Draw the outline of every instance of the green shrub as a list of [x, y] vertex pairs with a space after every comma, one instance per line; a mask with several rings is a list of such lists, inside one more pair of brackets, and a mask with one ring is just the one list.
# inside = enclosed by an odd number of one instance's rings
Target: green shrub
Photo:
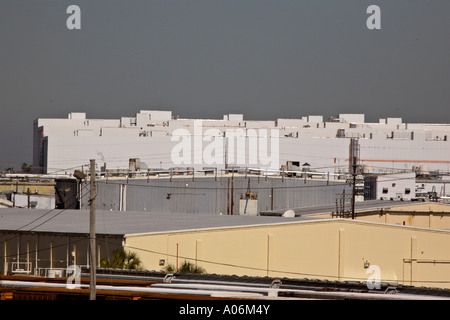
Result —
[[165, 271], [170, 272], [190, 273], [200, 274], [206, 272], [204, 268], [198, 266], [190, 262], [186, 261], [184, 261], [177, 271], [175, 267], [173, 264], [168, 264], [164, 269]]

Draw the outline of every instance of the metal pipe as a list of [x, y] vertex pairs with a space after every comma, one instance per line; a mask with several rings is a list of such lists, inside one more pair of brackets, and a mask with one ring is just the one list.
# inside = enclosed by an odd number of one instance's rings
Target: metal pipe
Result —
[[[266, 292], [270, 298], [277, 298], [276, 294], [286, 294], [293, 298], [333, 299], [395, 300], [449, 300], [449, 297], [425, 295], [403, 294], [364, 293], [352, 292], [332, 292], [297, 289], [284, 289], [262, 288], [238, 286], [220, 286], [187, 284], [186, 286], [170, 284], [155, 284], [150, 287], [117, 286], [97, 285], [97, 290], [124, 291], [151, 293], [180, 294], [205, 295], [215, 297], [234, 297], [260, 298], [265, 295], [260, 292]], [[62, 288], [68, 289], [68, 284], [22, 281], [0, 280], [0, 287], [39, 287]], [[79, 284], [74, 288], [85, 289], [89, 288], [89, 285]]]
[[232, 285], [225, 285], [203, 284], [179, 283], [176, 284], [172, 283], [158, 283], [151, 286], [153, 288], [163, 288], [186, 289], [190, 289], [212, 291], [229, 291], [248, 292], [266, 294], [269, 296], [273, 297], [277, 296], [277, 293], [279, 289], [275, 289], [267, 287], [252, 287]]
[[177, 242], [176, 247], [176, 271], [178, 271], [178, 265], [179, 249], [179, 245]]
[[[172, 288], [145, 287], [123, 286], [118, 286], [96, 285], [96, 290], [123, 291], [127, 291], [149, 293], [179, 294], [203, 295], [208, 296], [214, 296], [218, 297], [223, 296], [234, 296], [238, 297], [241, 296], [258, 298], [264, 296], [261, 294], [247, 292], [215, 290], [200, 290], [196, 289]], [[0, 280], [0, 287], [40, 287], [55, 288], [70, 289], [68, 284], [58, 283], [34, 282], [26, 281], [22, 281]], [[79, 284], [73, 289], [89, 289], [89, 285]]]

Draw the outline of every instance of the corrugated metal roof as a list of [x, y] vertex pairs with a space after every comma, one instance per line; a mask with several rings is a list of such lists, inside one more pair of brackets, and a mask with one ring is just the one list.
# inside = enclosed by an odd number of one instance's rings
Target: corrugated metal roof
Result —
[[[303, 221], [308, 220], [318, 220], [314, 218], [297, 217], [293, 218], [233, 215], [227, 215], [164, 213], [96, 210], [96, 234], [120, 235], [142, 233], [162, 232], [214, 228], [233, 227]], [[27, 231], [61, 233], [89, 233], [89, 210], [64, 210], [60, 209], [48, 210], [9, 208], [0, 208], [0, 231]]]
[[[416, 206], [418, 204], [415, 202], [393, 201], [380, 200], [367, 200], [355, 203], [355, 208], [356, 212], [361, 212], [377, 210], [381, 209], [402, 207], [404, 210], [408, 210], [407, 208], [412, 206]], [[336, 211], [336, 205], [335, 204], [331, 205], [312, 206], [304, 207], [296, 207], [290, 208], [297, 216], [301, 216], [306, 217], [309, 215], [328, 214]], [[274, 210], [270, 211], [264, 211], [260, 212], [260, 215], [281, 215], [287, 210]], [[347, 208], [350, 209], [350, 204]]]
[[[115, 235], [119, 236], [145, 233], [168, 232], [214, 228], [237, 227], [317, 220], [321, 218], [307, 216], [314, 213], [331, 212], [333, 208], [329, 206], [319, 206], [295, 213], [303, 215], [290, 218], [277, 215], [258, 216], [236, 215], [200, 214], [190, 213], [164, 213], [137, 211], [122, 211], [96, 210], [96, 234]], [[0, 231], [28, 231], [54, 233], [66, 233], [89, 234], [89, 210], [72, 210], [54, 209], [50, 210], [18, 208], [0, 208]], [[400, 206], [405, 206], [405, 202], [379, 201], [366, 201], [357, 205], [358, 211], [366, 211], [372, 209]]]

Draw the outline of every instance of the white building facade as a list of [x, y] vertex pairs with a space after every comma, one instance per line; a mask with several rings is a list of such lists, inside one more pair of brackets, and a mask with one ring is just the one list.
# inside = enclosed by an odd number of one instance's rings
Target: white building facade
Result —
[[365, 176], [364, 181], [367, 192], [365, 195], [366, 200], [376, 199], [409, 201], [416, 198], [416, 174], [413, 172], [407, 172], [403, 173], [398, 173], [378, 175], [369, 175]]
[[349, 146], [352, 138], [359, 142], [359, 165], [372, 173], [388, 173], [421, 169], [443, 172], [450, 172], [450, 124], [437, 124], [403, 123], [401, 118], [380, 119], [378, 123], [366, 123], [363, 114], [341, 114], [337, 117], [324, 120], [323, 116], [306, 116], [295, 119], [279, 119], [271, 121], [245, 120], [242, 114], [224, 115], [222, 119], [185, 119], [173, 116], [171, 111], [142, 110], [133, 117], [122, 117], [118, 119], [88, 119], [85, 113], [70, 113], [66, 119], [36, 119], [34, 125], [33, 164], [36, 173], [70, 173], [77, 169], [87, 169], [90, 159], [95, 159], [99, 170], [130, 170], [130, 159], [137, 159], [139, 165], [135, 170], [150, 170], [174, 168], [192, 168], [199, 171], [208, 168], [225, 169], [235, 167], [279, 171], [289, 160], [301, 164], [307, 163], [310, 170], [329, 173], [335, 176], [349, 171]]

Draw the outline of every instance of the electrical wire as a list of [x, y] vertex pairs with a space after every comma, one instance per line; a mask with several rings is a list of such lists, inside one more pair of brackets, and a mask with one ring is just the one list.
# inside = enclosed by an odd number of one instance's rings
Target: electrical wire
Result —
[[[193, 257], [182, 256], [174, 254], [170, 254], [166, 252], [160, 252], [143, 248], [131, 246], [126, 245], [126, 247], [135, 250], [160, 255], [167, 256], [200, 262], [216, 265], [249, 270], [258, 271], [277, 273], [284, 274], [289, 274], [299, 276], [306, 276], [324, 278], [330, 279], [331, 278], [337, 279], [341, 278], [357, 280], [367, 280], [367, 278], [356, 277], [340, 276], [325, 274], [304, 273], [300, 272], [273, 269], [254, 267], [247, 266], [236, 264], [220, 262], [209, 260], [200, 259]], [[427, 283], [450, 283], [450, 280], [403, 280], [404, 282]], [[398, 282], [398, 279], [383, 279], [383, 281], [388, 282]]]
[[[204, 187], [188, 186], [190, 187], [183, 186], [165, 185], [143, 184], [134, 184], [127, 181], [126, 185], [130, 186], [146, 188], [174, 189], [179, 189], [202, 190], [228, 190], [231, 188], [225, 187]], [[286, 186], [262, 187], [254, 186], [250, 188], [253, 190], [272, 190], [284, 189], [282, 190], [291, 189], [317, 188], [324, 187], [340, 187], [350, 184], [345, 182], [335, 183], [329, 182], [329, 183], [313, 185]], [[99, 181], [99, 183], [121, 185], [125, 183], [114, 181]], [[233, 189], [236, 190], [248, 190], [248, 186], [234, 186]]]
[[[98, 183], [111, 184], [115, 184], [120, 185], [125, 184], [130, 186], [148, 188], [162, 188], [179, 189], [202, 190], [227, 190], [230, 188], [224, 187], [204, 187], [190, 186], [188, 187], [184, 186], [162, 185], [158, 184], [158, 185], [147, 183], [149, 184], [136, 184], [128, 182], [123, 182], [111, 180], [106, 181], [101, 179]], [[316, 188], [325, 187], [331, 187], [347, 185], [352, 184], [349, 182], [334, 182], [330, 181], [327, 183], [312, 185], [285, 186], [264, 187], [254, 186], [251, 187], [252, 190], [291, 189]], [[398, 181], [411, 180], [411, 177], [393, 177], [390, 179], [384, 179], [383, 182], [393, 182]], [[249, 186], [233, 186], [234, 190], [247, 190]], [[304, 178], [295, 178], [299, 182], [304, 182]], [[184, 179], [192, 179], [187, 177]], [[289, 179], [285, 178], [286, 182]], [[309, 181], [316, 181], [314, 180], [306, 180]], [[123, 179], [124, 181], [127, 179]]]
[[[59, 245], [28, 252], [20, 254], [18, 255], [37, 253], [50, 250], [50, 249], [59, 247], [61, 246], [65, 246], [72, 243], [81, 241], [90, 240], [90, 236], [88, 235], [87, 239], [82, 239], [71, 241], [68, 243], [63, 243]], [[55, 218], [64, 212], [69, 209], [61, 209], [61, 211], [44, 221], [30, 229], [24, 230], [24, 232], [30, 232], [34, 230], [40, 226]], [[32, 221], [21, 227], [17, 229], [13, 230], [8, 230], [8, 233], [12, 233], [21, 231], [21, 229], [25, 227], [42, 218], [48, 214], [59, 209], [52, 209], [47, 212]], [[13, 240], [19, 238], [20, 234], [7, 239], [1, 239], [5, 237], [5, 236], [0, 237], [0, 242], [5, 242]], [[16, 257], [18, 254], [12, 254], [10, 255], [6, 255], [0, 256], [0, 258], [12, 257]], [[88, 190], [82, 197], [91, 192]], [[78, 201], [75, 198], [74, 201]]]
[[[307, 276], [313, 278], [337, 279], [344, 278], [346, 282], [350, 280], [359, 281], [364, 281], [369, 279], [367, 277], [341, 276], [326, 274], [307, 273], [303, 272], [272, 269], [264, 268], [221, 262], [210, 260], [200, 259], [193, 257], [166, 253], [143, 248], [141, 247], [130, 246], [126, 245], [125, 247], [133, 250], [140, 251], [162, 256], [166, 256], [210, 264], [228, 267], [232, 268], [266, 272], [282, 274], [288, 274], [296, 276]], [[33, 251], [21, 253], [18, 255], [34, 254], [65, 246], [83, 241], [88, 241], [90, 238], [84, 238], [82, 239], [72, 240], [69, 242], [62, 243], [58, 245]], [[439, 283], [441, 284], [450, 283], [450, 280], [403, 280], [399, 281], [398, 279], [380, 279], [380, 281], [387, 282], [423, 283]], [[108, 244], [110, 241], [98, 237], [97, 242]], [[12, 255], [0, 256], [0, 258], [17, 257], [17, 254], [10, 254]], [[42, 261], [44, 260], [40, 259], [38, 260]]]
[[[338, 186], [342, 186], [342, 183], [335, 184], [331, 184], [327, 184], [292, 186], [265, 187], [252, 186], [252, 190], [258, 190], [281, 189], [289, 189], [308, 188], [323, 187], [327, 186], [329, 187]], [[154, 185], [155, 184], [139, 184], [127, 183], [127, 185], [138, 187], [155, 188], [186, 189], [186, 187], [182, 186]], [[229, 190], [225, 187], [198, 187], [192, 186], [188, 189], [195, 190]], [[52, 209], [21, 227], [14, 231], [19, 231], [24, 228], [47, 215], [56, 210], [57, 209]], [[383, 182], [395, 181], [404, 180], [410, 180], [409, 176], [404, 178], [395, 178], [384, 180]], [[97, 181], [97, 183], [120, 184], [124, 184], [119, 182], [103, 181]], [[249, 186], [241, 187], [237, 186], [233, 188], [236, 190], [247, 190]], [[46, 220], [32, 229], [34, 229], [40, 226], [53, 218], [49, 218], [51, 219]], [[53, 217], [55, 217], [64, 211], [63, 209], [62, 211]], [[88, 193], [81, 195], [81, 199], [82, 198]], [[82, 191], [85, 186], [81, 185]]]
[[[177, 256], [181, 258], [198, 261], [206, 263], [245, 269], [259, 271], [278, 273], [297, 275], [316, 277], [333, 278], [337, 278], [337, 276], [329, 275], [306, 273], [270, 269], [253, 267], [207, 260], [197, 259], [191, 257]], [[46, 212], [37, 218], [11, 232], [18, 231], [43, 218], [47, 215], [56, 210], [55, 208]], [[405, 282], [426, 283], [450, 283], [450, 281], [442, 280], [444, 281], [436, 280], [408, 280]], [[161, 255], [168, 255], [173, 257], [176, 255], [172, 255], [147, 249], [129, 246], [126, 246], [129, 248], [156, 254]], [[62, 209], [60, 212], [42, 222], [41, 223], [26, 231], [32, 231], [42, 225], [55, 218], [67, 209]], [[64, 243], [53, 247], [65, 246], [71, 243], [75, 243], [79, 241], [84, 241], [87, 239], [79, 239], [68, 243]], [[52, 248], [50, 247], [26, 253], [28, 254], [49, 250]], [[303, 188], [317, 187], [315, 186], [296, 186], [287, 188], [295, 188], [299, 187]], [[215, 188], [206, 188], [190, 187], [193, 189], [217, 189]], [[157, 186], [151, 185], [151, 187], [156, 187], [160, 188], [163, 187], [167, 188], [171, 186]], [[1, 256], [1, 258], [18, 256], [16, 254], [8, 256]], [[350, 277], [353, 279], [365, 280], [365, 278]], [[9, 241], [17, 237], [15, 237], [8, 239], [2, 241]], [[102, 240], [100, 237], [99, 241], [108, 243], [108, 241]], [[148, 186], [146, 185], [134, 185], [139, 187]], [[269, 187], [259, 188], [262, 189], [272, 189]], [[397, 181], [400, 179], [396, 178], [391, 181]], [[383, 280], [386, 281], [398, 281], [396, 280]], [[87, 192], [81, 196], [84, 197], [87, 193]], [[242, 189], [247, 189], [247, 187], [242, 187]], [[317, 185], [321, 187], [326, 185]], [[179, 187], [184, 189], [186, 187]], [[409, 179], [408, 177], [403, 179]]]
[[[60, 212], [54, 215], [30, 229], [24, 230], [22, 231], [30, 232], [41, 226], [51, 220], [55, 218], [68, 209], [61, 209], [53, 208], [44, 213], [43, 214], [24, 225], [14, 230], [8, 230], [8, 232], [18, 232], [22, 229], [26, 227], [43, 218], [49, 214], [57, 210], [61, 210]], [[2, 239], [6, 236], [4, 235], [0, 237], [0, 241], [9, 241], [14, 239], [18, 237], [18, 235], [8, 239], [4, 240]], [[83, 191], [83, 186], [81, 186], [80, 194], [80, 198], [86, 196], [89, 192], [89, 191], [84, 194], [81, 194], [82, 189]], [[69, 207], [74, 204], [78, 201], [76, 198], [74, 198], [70, 200], [74, 201], [68, 204]]]
[[[327, 274], [306, 273], [302, 272], [294, 271], [271, 269], [228, 263], [196, 258], [187, 256], [172, 254], [165, 252], [161, 252], [140, 247], [130, 246], [126, 245], [125, 247], [133, 250], [146, 252], [151, 254], [175, 257], [187, 260], [190, 260], [210, 264], [224, 266], [233, 268], [275, 273], [282, 274], [288, 274], [298, 276], [306, 276], [316, 278], [336, 279], [345, 278], [347, 282], [349, 279], [362, 281], [367, 280], [367, 278], [357, 277], [339, 276]], [[89, 237], [62, 243], [58, 245], [27, 252], [21, 253], [18, 255], [34, 254], [65, 246], [83, 241], [88, 241]], [[406, 283], [450, 283], [450, 280], [402, 280]], [[101, 237], [98, 237], [97, 242], [109, 244], [110, 240], [106, 240]], [[17, 254], [13, 254], [9, 255], [0, 256], [0, 258], [17, 257]], [[381, 279], [386, 282], [398, 282], [398, 279]]]

